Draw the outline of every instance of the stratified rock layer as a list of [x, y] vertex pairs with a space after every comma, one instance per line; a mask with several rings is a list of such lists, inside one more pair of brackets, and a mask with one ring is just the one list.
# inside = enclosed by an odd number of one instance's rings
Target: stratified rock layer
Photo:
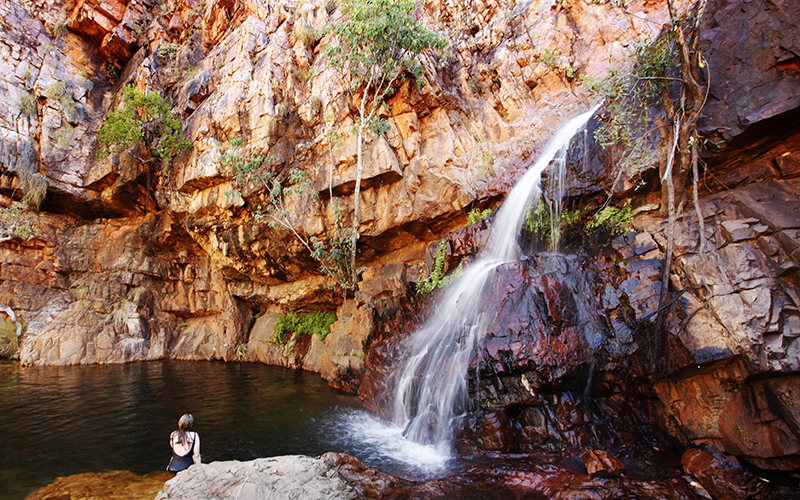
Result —
[[[663, 1], [629, 2], [624, 10], [597, 2], [428, 2], [417, 9], [423, 23], [444, 33], [451, 44], [446, 52], [423, 55], [424, 81], [400, 81], [381, 112], [390, 127], [385, 135], [367, 137], [359, 247], [360, 291], [345, 300], [289, 231], [275, 230], [252, 216], [266, 201], [263, 184], [238, 184], [222, 156], [266, 154], [261, 172], [283, 177], [292, 167], [305, 171], [320, 199], [294, 198], [291, 222], [303, 235], [320, 236], [333, 216], [330, 195], [344, 198], [346, 218], [355, 180], [355, 118], [345, 84], [326, 59], [323, 40], [309, 34], [342, 16], [329, 2], [153, 0], [52, 2], [36, 0], [0, 3], [0, 192], [4, 206], [22, 198], [24, 179], [39, 175], [49, 184], [34, 240], [11, 239], [0, 246], [0, 300], [26, 322], [20, 357], [24, 364], [108, 363], [159, 358], [249, 360], [317, 371], [333, 384], [362, 394], [375, 409], [385, 406], [393, 361], [402, 354], [401, 332], [425, 314], [417, 298], [404, 296], [432, 267], [439, 238], [448, 244], [447, 270], [472, 259], [484, 240], [487, 222], [463, 228], [466, 210], [494, 205], [532, 162], [553, 130], [590, 103], [580, 76], [600, 77], [624, 65], [631, 44], [644, 33], [656, 34], [668, 19]], [[652, 215], [657, 193], [638, 193], [631, 178], [620, 178], [637, 211], [632, 233], [565, 256], [538, 255], [501, 267], [486, 308], [494, 319], [475, 360], [480, 376], [470, 382], [476, 403], [457, 445], [464, 452], [559, 450], [598, 444], [699, 445], [763, 469], [784, 471], [796, 481], [800, 463], [800, 292], [797, 278], [800, 267], [800, 121], [800, 3], [774, 0], [709, 0], [701, 46], [709, 95], [701, 127], [708, 138], [698, 217], [689, 206], [675, 224], [677, 238], [667, 335], [654, 335], [666, 241], [664, 220]], [[97, 161], [95, 133], [128, 83], [172, 101], [194, 149], [165, 168], [141, 148]], [[588, 146], [584, 160], [572, 154], [571, 202], [599, 207], [618, 179], [611, 155]], [[276, 317], [290, 310], [336, 309], [339, 319], [326, 339], [304, 336], [285, 346], [272, 343]]]

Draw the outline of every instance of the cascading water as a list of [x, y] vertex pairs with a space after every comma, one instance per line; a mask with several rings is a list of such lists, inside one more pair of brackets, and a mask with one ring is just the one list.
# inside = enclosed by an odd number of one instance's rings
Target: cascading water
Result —
[[[395, 378], [394, 392], [393, 423], [401, 428], [406, 439], [421, 444], [432, 445], [441, 456], [449, 456], [452, 447], [453, 435], [468, 410], [467, 384], [469, 367], [481, 336], [485, 330], [482, 302], [486, 283], [499, 265], [516, 259], [518, 251], [517, 238], [530, 206], [538, 204], [541, 194], [541, 174], [558, 158], [557, 165], [563, 169], [567, 149], [571, 140], [585, 126], [600, 104], [586, 112], [573, 118], [560, 128], [549, 142], [538, 160], [526, 173], [512, 190], [494, 218], [489, 241], [476, 260], [445, 290], [430, 320], [407, 339], [405, 360]], [[563, 191], [563, 181], [555, 190]], [[560, 179], [562, 173], [554, 173]]]

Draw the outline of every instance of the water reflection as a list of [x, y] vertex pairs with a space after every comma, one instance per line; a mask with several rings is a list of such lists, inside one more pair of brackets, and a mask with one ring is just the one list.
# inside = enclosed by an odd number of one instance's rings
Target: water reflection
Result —
[[[356, 398], [330, 388], [314, 374], [255, 364], [160, 361], [125, 365], [21, 368], [13, 364], [0, 364], [0, 499], [20, 499], [34, 489], [51, 482], [55, 477], [87, 472], [127, 470], [140, 474], [164, 469], [170, 455], [167, 439], [181, 413], [190, 412], [195, 416], [195, 428], [201, 436], [203, 461], [244, 459], [291, 454], [318, 455], [327, 451], [340, 451], [359, 456], [361, 444], [341, 435], [341, 415], [359, 411]], [[381, 463], [370, 460], [372, 466], [381, 467]]]

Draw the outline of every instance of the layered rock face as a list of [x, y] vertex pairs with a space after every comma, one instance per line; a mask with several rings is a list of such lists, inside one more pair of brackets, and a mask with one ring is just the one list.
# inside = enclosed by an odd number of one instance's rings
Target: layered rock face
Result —
[[[595, 244], [566, 257], [533, 252], [524, 260], [502, 266], [487, 293], [486, 313], [491, 320], [478, 351], [470, 390], [476, 409], [466, 422], [457, 446], [462, 452], [560, 450], [600, 443], [611, 448], [633, 442], [661, 447], [682, 443], [737, 457], [742, 462], [761, 469], [797, 472], [798, 428], [796, 390], [799, 357], [793, 323], [797, 304], [795, 218], [798, 206], [796, 103], [798, 75], [793, 69], [797, 51], [784, 54], [782, 48], [744, 40], [735, 57], [726, 50], [734, 41], [716, 35], [754, 28], [756, 18], [775, 28], [779, 16], [797, 17], [795, 8], [766, 3], [737, 7], [730, 2], [710, 3], [711, 28], [705, 33], [712, 84], [704, 130], [727, 141], [707, 158], [708, 176], [698, 208], [703, 218], [704, 239], [695, 209], [687, 208], [677, 223], [668, 337], [659, 339], [651, 328], [658, 312], [667, 222], [644, 211], [659, 199], [654, 195], [634, 195], [640, 214], [633, 221], [634, 231], [599, 249]], [[403, 354], [402, 340], [387, 338], [372, 345], [368, 360], [371, 365], [360, 393], [378, 409], [385, 407], [386, 379], [390, 384], [395, 359]], [[486, 230], [478, 226], [447, 234], [448, 267], [473, 258]], [[580, 154], [571, 156], [571, 192], [579, 206], [594, 194]], [[748, 89], [763, 87], [768, 94], [743, 90], [744, 66], [755, 59], [773, 61]], [[616, 173], [597, 163], [591, 172], [596, 186], [610, 186]], [[758, 123], [745, 119], [747, 114], [760, 116]], [[716, 84], [720, 72], [728, 78]], [[732, 110], [742, 110], [733, 120]], [[663, 441], [668, 434], [677, 441]]]
[[[223, 156], [266, 154], [261, 170], [283, 179], [292, 167], [304, 171], [321, 199], [304, 196], [291, 199], [294, 229], [310, 236], [322, 236], [334, 215], [330, 195], [343, 198], [347, 216], [355, 179], [355, 117], [346, 84], [330, 66], [316, 32], [342, 15], [333, 4], [221, 0], [107, 1], [80, 0], [76, 2], [10, 2], [0, 5], [0, 22], [6, 35], [0, 43], [0, 187], [5, 205], [21, 198], [28, 178], [39, 174], [48, 184], [35, 239], [1, 244], [0, 299], [27, 322], [20, 357], [24, 364], [106, 363], [160, 358], [250, 360], [318, 371], [333, 384], [360, 393], [377, 407], [393, 361], [403, 350], [386, 326], [403, 323], [396, 311], [421, 314], [415, 300], [402, 295], [432, 267], [430, 244], [464, 224], [467, 209], [494, 204], [568, 116], [588, 108], [588, 93], [577, 76], [598, 76], [623, 65], [628, 46], [643, 32], [655, 33], [668, 18], [663, 2], [635, 2], [624, 11], [592, 2], [429, 2], [417, 10], [424, 24], [445, 34], [451, 46], [440, 54], [423, 54], [424, 82], [400, 82], [381, 113], [389, 125], [387, 134], [367, 137], [358, 262], [366, 268], [358, 293], [344, 301], [290, 231], [272, 229], [252, 216], [267, 199], [263, 183], [238, 184]], [[711, 85], [702, 131], [719, 143], [706, 154], [706, 176], [700, 204], [706, 244], [700, 249], [698, 216], [687, 209], [678, 221], [669, 333], [659, 344], [648, 328], [658, 306], [666, 222], [644, 211], [633, 222], [634, 231], [601, 249], [552, 258], [540, 255], [502, 267], [486, 307], [493, 320], [475, 361], [481, 375], [471, 382], [477, 408], [458, 445], [463, 452], [555, 450], [601, 442], [614, 446], [637, 441], [661, 447], [668, 439], [725, 452], [759, 468], [796, 472], [800, 467], [798, 232], [798, 96], [800, 91], [798, 7], [790, 2], [716, 0], [709, 3], [703, 46]], [[126, 84], [161, 93], [172, 102], [194, 149], [165, 168], [140, 150], [95, 160], [96, 132]], [[303, 336], [290, 345], [270, 344], [279, 313], [336, 308], [339, 319], [326, 339]], [[595, 153], [589, 169], [577, 160], [571, 193], [578, 204], [606, 195], [616, 173]], [[472, 257], [481, 245], [484, 223], [449, 233], [449, 267]], [[657, 197], [637, 193], [628, 182], [635, 207], [645, 207]]]
[[[479, 15], [467, 18], [448, 5], [432, 4], [419, 12], [423, 22], [445, 35], [451, 46], [441, 54], [424, 54], [425, 81], [400, 83], [382, 112], [391, 127], [385, 135], [367, 137], [367, 162], [361, 194], [360, 265], [367, 267], [353, 311], [349, 304], [325, 344], [305, 338], [295, 346], [272, 346], [268, 318], [290, 310], [337, 309], [343, 300], [291, 232], [272, 229], [252, 218], [265, 197], [263, 184], [238, 184], [222, 156], [266, 154], [262, 170], [280, 176], [292, 168], [304, 170], [323, 200], [297, 199], [292, 222], [301, 234], [324, 237], [324, 225], [333, 219], [329, 194], [343, 198], [346, 216], [354, 183], [356, 144], [346, 82], [331, 68], [315, 32], [341, 16], [333, 4], [171, 0], [164, 2], [141, 0], [98, 2], [86, 0], [64, 3], [34, 2], [5, 4], [0, 15], [8, 35], [2, 45], [2, 164], [6, 204], [24, 194], [24, 178], [40, 174], [49, 184], [35, 243], [16, 242], [5, 247], [3, 287], [7, 303], [28, 323], [22, 354], [24, 364], [128, 361], [166, 356], [187, 359], [245, 358], [313, 369], [334, 382], [345, 375], [355, 381], [363, 370], [363, 342], [369, 333], [370, 323], [355, 319], [359, 334], [345, 324], [349, 316], [370, 318], [372, 304], [402, 292], [427, 271], [423, 256], [428, 243], [464, 221], [464, 214], [478, 199], [504, 192], [508, 185], [493, 181], [541, 146], [551, 131], [573, 113], [586, 108], [587, 93], [576, 77], [601, 74], [623, 61], [626, 45], [666, 16], [662, 4], [636, 4], [633, 17], [607, 6], [579, 2], [567, 8], [552, 3], [463, 5], [461, 11], [476, 9]], [[95, 135], [108, 110], [118, 105], [121, 88], [128, 84], [160, 93], [173, 102], [194, 149], [164, 170], [143, 149], [95, 160]], [[252, 315], [261, 316], [251, 335]], [[329, 143], [330, 131], [341, 138]]]

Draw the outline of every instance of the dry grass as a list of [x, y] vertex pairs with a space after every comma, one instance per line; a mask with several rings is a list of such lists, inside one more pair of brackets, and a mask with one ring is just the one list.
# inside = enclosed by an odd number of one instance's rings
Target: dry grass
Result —
[[18, 104], [20, 111], [23, 115], [32, 116], [36, 110], [36, 98], [32, 94], [28, 92], [24, 92], [19, 99]]
[[51, 32], [54, 38], [58, 39], [66, 36], [68, 32], [67, 23], [66, 19], [61, 18], [52, 24], [51, 28]]
[[63, 80], [52, 84], [45, 90], [45, 94], [47, 98], [52, 99], [60, 99], [62, 95], [66, 92], [66, 84]]
[[46, 196], [49, 185], [45, 176], [40, 173], [34, 173], [27, 170], [21, 170], [18, 174], [20, 177], [20, 188], [23, 192], [23, 204], [28, 208], [37, 211], [40, 209], [42, 203]]
[[303, 23], [297, 30], [296, 35], [296, 39], [305, 45], [309, 50], [313, 48], [316, 44], [318, 40], [317, 34], [314, 29]]
[[19, 344], [19, 340], [16, 334], [17, 326], [15, 323], [6, 318], [0, 321], [0, 359], [16, 359], [18, 356]]

